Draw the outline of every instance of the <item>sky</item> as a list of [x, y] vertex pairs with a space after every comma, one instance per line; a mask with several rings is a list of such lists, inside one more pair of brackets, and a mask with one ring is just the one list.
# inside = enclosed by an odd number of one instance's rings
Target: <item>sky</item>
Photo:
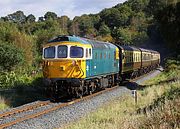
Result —
[[19, 10], [23, 11], [25, 14], [26, 15], [32, 14], [37, 18], [44, 15], [47, 11], [55, 12], [58, 16], [66, 15], [72, 19], [76, 16], [80, 16], [83, 14], [94, 14], [99, 12], [103, 9], [112, 7], [118, 4], [118, 3], [122, 3], [126, 1], [127, 0], [0, 0], [0, 17], [5, 16], [6, 16], [9, 14], [11, 14]]

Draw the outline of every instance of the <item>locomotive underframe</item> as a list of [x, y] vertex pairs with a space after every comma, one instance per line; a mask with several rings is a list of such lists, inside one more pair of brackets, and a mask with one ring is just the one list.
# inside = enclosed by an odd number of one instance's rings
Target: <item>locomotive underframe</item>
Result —
[[51, 98], [57, 99], [64, 96], [69, 96], [73, 97], [80, 98], [84, 95], [92, 94], [92, 93], [106, 88], [111, 87], [118, 84], [118, 82], [120, 82], [119, 74], [114, 74], [110, 75], [106, 75], [100, 76], [84, 79], [62, 79], [58, 78], [54, 79], [46, 79], [46, 82], [45, 82], [47, 86], [47, 93], [50, 93]]
[[47, 93], [51, 93], [49, 94], [51, 98], [57, 99], [64, 96], [69, 96], [73, 97], [80, 98], [84, 95], [92, 94], [92, 93], [106, 88], [111, 87], [120, 83], [126, 79], [130, 79], [135, 78], [139, 76], [147, 73], [153, 70], [159, 66], [158, 64], [154, 64], [152, 65], [147, 67], [143, 67], [140, 69], [135, 70], [120, 74], [116, 73], [114, 74], [98, 76], [89, 78], [81, 79], [72, 78], [66, 79], [55, 78], [51, 79], [45, 79], [45, 83], [47, 87]]

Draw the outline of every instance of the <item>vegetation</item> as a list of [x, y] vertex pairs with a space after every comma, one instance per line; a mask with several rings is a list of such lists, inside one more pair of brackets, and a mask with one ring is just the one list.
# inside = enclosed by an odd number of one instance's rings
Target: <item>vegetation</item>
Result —
[[0, 110], [6, 109], [10, 107], [6, 104], [6, 103], [4, 99], [0, 97]]
[[[129, 44], [133, 45], [138, 46], [145, 43], [146, 41], [151, 39], [154, 32], [158, 34], [162, 37], [165, 44], [173, 53], [171, 56], [175, 57], [179, 60], [180, 56], [180, 52], [178, 48], [180, 41], [180, 28], [179, 24], [180, 20], [179, 18], [180, 2], [176, 0], [129, 0], [122, 4], [119, 4], [111, 8], [105, 9], [100, 12], [96, 14], [84, 15], [77, 17], [77, 16], [72, 20], [67, 16], [59, 16], [54, 12], [48, 12], [43, 16], [36, 19], [34, 15], [30, 13], [27, 17], [23, 11], [17, 11], [4, 17], [0, 17], [0, 89], [12, 88], [22, 86], [34, 86], [34, 82], [38, 83], [39, 80], [39, 85], [40, 87], [41, 70], [41, 63], [42, 45], [46, 43], [50, 39], [58, 35], [74, 35], [81, 36], [93, 39], [107, 41], [114, 43], [121, 44]], [[172, 65], [171, 67], [177, 67]]]
[[[180, 112], [179, 108], [180, 98], [179, 99], [180, 93], [180, 81], [176, 79], [177, 80], [169, 80], [169, 78], [175, 78], [180, 77], [180, 70], [178, 65], [177, 68], [173, 69], [168, 69], [168, 71], [165, 71], [156, 77], [147, 82], [142, 86], [139, 87], [140, 90], [137, 91], [138, 95], [138, 100], [136, 105], [134, 98], [130, 95], [124, 96], [118, 99], [108, 103], [101, 108], [94, 112], [90, 114], [85, 118], [81, 118], [83, 119], [64, 128], [69, 129], [96, 129], [100, 128], [107, 129], [111, 128], [116, 129], [128, 129], [149, 128], [168, 129], [172, 128], [177, 129], [175, 128], [180, 128], [179, 122]], [[171, 65], [175, 65], [172, 62]]]

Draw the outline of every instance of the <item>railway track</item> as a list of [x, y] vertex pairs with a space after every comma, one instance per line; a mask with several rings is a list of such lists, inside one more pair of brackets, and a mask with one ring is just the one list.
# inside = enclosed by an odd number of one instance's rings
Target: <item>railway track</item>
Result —
[[[48, 113], [64, 107], [74, 104], [79, 102], [84, 101], [99, 95], [104, 93], [107, 92], [111, 91], [119, 87], [120, 86], [113, 86], [115, 87], [105, 89], [105, 90], [100, 91], [90, 95], [84, 97], [80, 99], [76, 99], [72, 101], [69, 102], [59, 103], [53, 106], [38, 112], [22, 116], [23, 117], [17, 118], [14, 120], [10, 121], [6, 123], [2, 123], [0, 126], [0, 129], [2, 129], [13, 125], [24, 121], [30, 119], [35, 118]], [[21, 108], [17, 109], [7, 112], [0, 114], [0, 121], [8, 117], [12, 117], [17, 114], [20, 113], [26, 112], [28, 111], [35, 110], [40, 107], [46, 106], [50, 104], [53, 104], [49, 101], [39, 101], [38, 103], [31, 105], [25, 106]], [[143, 75], [134, 79], [129, 80], [129, 82], [137, 81], [137, 80], [149, 75], [149, 74], [153, 73], [151, 71], [150, 73]]]
[[[2, 129], [13, 125], [26, 120], [38, 117], [39, 116], [43, 115], [56, 110], [60, 108], [68, 106], [73, 104], [76, 103], [86, 100], [87, 100], [98, 95], [102, 94], [106, 92], [111, 91], [117, 88], [118, 88], [118, 86], [114, 86], [114, 87], [106, 89], [88, 96], [86, 96], [80, 99], [76, 99], [72, 101], [58, 104], [50, 108], [48, 108], [42, 111], [35, 113], [27, 115], [25, 115], [21, 117], [6, 123], [4, 123], [0, 125], [0, 129]], [[11, 117], [16, 114], [31, 110], [34, 110], [39, 107], [44, 106], [45, 106], [51, 103], [50, 101], [46, 101], [44, 102], [40, 102], [36, 104], [23, 107], [23, 108], [12, 110], [14, 111], [11, 111], [0, 114], [0, 120], [5, 118], [7, 117]]]

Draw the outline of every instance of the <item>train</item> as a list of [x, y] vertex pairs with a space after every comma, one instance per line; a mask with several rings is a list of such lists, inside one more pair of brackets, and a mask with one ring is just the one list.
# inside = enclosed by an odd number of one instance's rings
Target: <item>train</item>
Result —
[[134, 78], [151, 71], [155, 69], [159, 66], [160, 62], [160, 53], [156, 51], [140, 48], [132, 46], [123, 46], [111, 43], [92, 40], [85, 38], [74, 36], [58, 36], [48, 41], [48, 43], [43, 46], [43, 69], [44, 83], [47, 88], [47, 92], [50, 93], [52, 98], [57, 99], [61, 96], [70, 96], [78, 98], [82, 98], [83, 95], [90, 94], [97, 91], [120, 84], [126, 79]]

